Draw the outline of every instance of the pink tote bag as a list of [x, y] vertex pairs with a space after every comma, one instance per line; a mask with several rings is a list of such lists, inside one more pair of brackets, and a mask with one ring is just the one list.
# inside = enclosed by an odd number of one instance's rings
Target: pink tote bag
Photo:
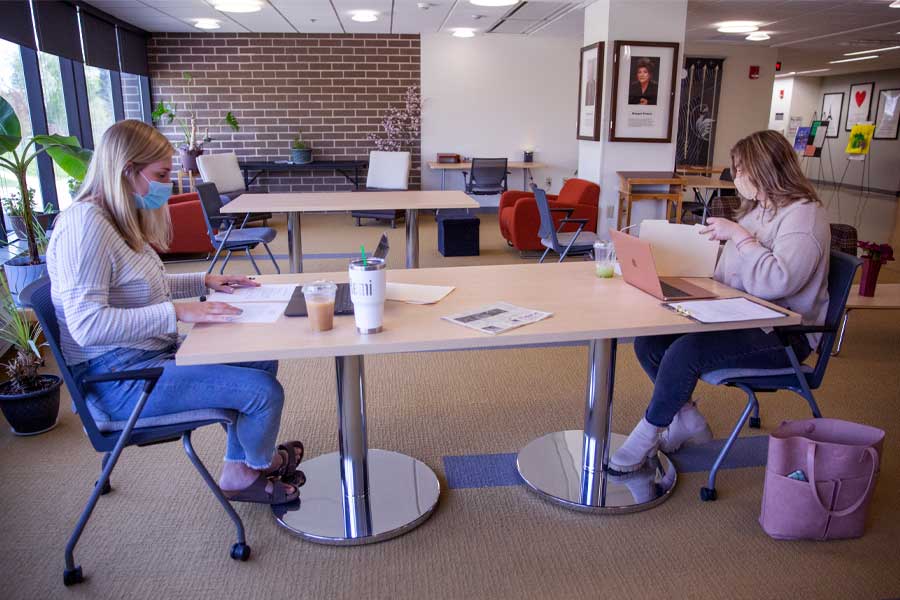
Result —
[[873, 427], [835, 419], [821, 418], [784, 422], [770, 435], [760, 523], [767, 534], [776, 539], [802, 539], [823, 540], [861, 537], [864, 532], [867, 511], [877, 479], [885, 431]]

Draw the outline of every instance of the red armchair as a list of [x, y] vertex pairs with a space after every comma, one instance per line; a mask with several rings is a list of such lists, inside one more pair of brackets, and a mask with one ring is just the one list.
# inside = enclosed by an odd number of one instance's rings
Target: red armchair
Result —
[[211, 245], [198, 193], [187, 193], [171, 196], [167, 204], [173, 227], [173, 236], [170, 245], [164, 254], [192, 254], [211, 253], [215, 250]]
[[[498, 211], [498, 218], [502, 236], [518, 251], [531, 251], [544, 250], [538, 234], [540, 222], [540, 218], [533, 193], [515, 190], [511, 190], [502, 194]], [[584, 231], [596, 232], [600, 187], [595, 183], [576, 178], [567, 180], [558, 195], [547, 195], [551, 208], [571, 207], [576, 210], [568, 217], [576, 219], [589, 219]], [[556, 223], [566, 215], [560, 212], [554, 212], [553, 216]], [[566, 225], [562, 231], [574, 231], [578, 225]]]

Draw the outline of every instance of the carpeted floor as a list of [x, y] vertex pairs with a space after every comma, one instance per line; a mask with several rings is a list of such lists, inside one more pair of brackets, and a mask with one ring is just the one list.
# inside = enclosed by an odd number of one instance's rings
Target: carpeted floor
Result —
[[[4, 581], [0, 598], [756, 598], [888, 598], [900, 596], [896, 551], [900, 530], [900, 410], [900, 320], [897, 312], [855, 312], [843, 354], [831, 362], [824, 387], [816, 394], [824, 414], [880, 426], [887, 431], [882, 471], [865, 538], [833, 542], [778, 542], [767, 538], [757, 523], [763, 476], [762, 467], [728, 469], [719, 476], [719, 501], [701, 504], [697, 496], [706, 474], [681, 472], [673, 498], [651, 511], [621, 516], [594, 516], [568, 511], [541, 500], [520, 484], [451, 489], [444, 468], [446, 456], [513, 453], [544, 432], [581, 427], [587, 362], [585, 346], [379, 356], [366, 359], [369, 446], [407, 453], [427, 463], [441, 479], [442, 491], [436, 514], [416, 530], [391, 541], [363, 547], [328, 547], [301, 541], [277, 527], [265, 506], [239, 505], [254, 553], [247, 564], [228, 559], [234, 529], [176, 443], [126, 451], [113, 477], [114, 492], [102, 498], [75, 553], [89, 580], [70, 590], [62, 586], [63, 548], [99, 470], [99, 460], [64, 401], [58, 428], [35, 438], [16, 438], [0, 427], [0, 532], [5, 546], [0, 558]], [[288, 393], [281, 437], [304, 439], [309, 457], [337, 449], [333, 360], [283, 361], [279, 377]], [[352, 228], [346, 215], [304, 217], [304, 244], [308, 253], [349, 252], [361, 242], [374, 245], [381, 227]], [[651, 390], [628, 344], [621, 345], [617, 369], [614, 429], [626, 433], [641, 415]], [[497, 235], [496, 217], [482, 215], [482, 257], [444, 260], [435, 250], [435, 223], [426, 217], [422, 224], [422, 266], [511, 262], [522, 260]], [[741, 393], [701, 385], [697, 395], [717, 437], [724, 437], [744, 403]], [[782, 393], [763, 399], [763, 434], [785, 419], [808, 416], [801, 398]], [[225, 434], [212, 426], [195, 434], [196, 448], [215, 474], [219, 467]], [[392, 267], [402, 267], [404, 246], [402, 227], [392, 232]], [[308, 259], [306, 271], [342, 269], [344, 259]], [[203, 263], [169, 265], [172, 271], [201, 270]], [[883, 271], [885, 281], [900, 281], [897, 270]], [[283, 230], [273, 250], [286, 254]], [[247, 261], [238, 261], [233, 271], [250, 269]]]

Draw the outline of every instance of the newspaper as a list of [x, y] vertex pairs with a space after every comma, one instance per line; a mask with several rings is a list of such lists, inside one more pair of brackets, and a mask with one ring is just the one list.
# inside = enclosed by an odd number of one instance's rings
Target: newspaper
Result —
[[475, 310], [442, 317], [446, 320], [487, 334], [498, 334], [551, 317], [552, 313], [534, 310], [517, 306], [503, 302], [498, 302]]

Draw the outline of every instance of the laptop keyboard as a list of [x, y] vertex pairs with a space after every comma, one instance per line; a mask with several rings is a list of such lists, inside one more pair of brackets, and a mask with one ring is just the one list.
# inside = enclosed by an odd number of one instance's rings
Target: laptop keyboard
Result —
[[691, 295], [678, 288], [668, 284], [660, 280], [660, 284], [662, 288], [662, 292], [664, 297], [668, 298], [685, 297]]

